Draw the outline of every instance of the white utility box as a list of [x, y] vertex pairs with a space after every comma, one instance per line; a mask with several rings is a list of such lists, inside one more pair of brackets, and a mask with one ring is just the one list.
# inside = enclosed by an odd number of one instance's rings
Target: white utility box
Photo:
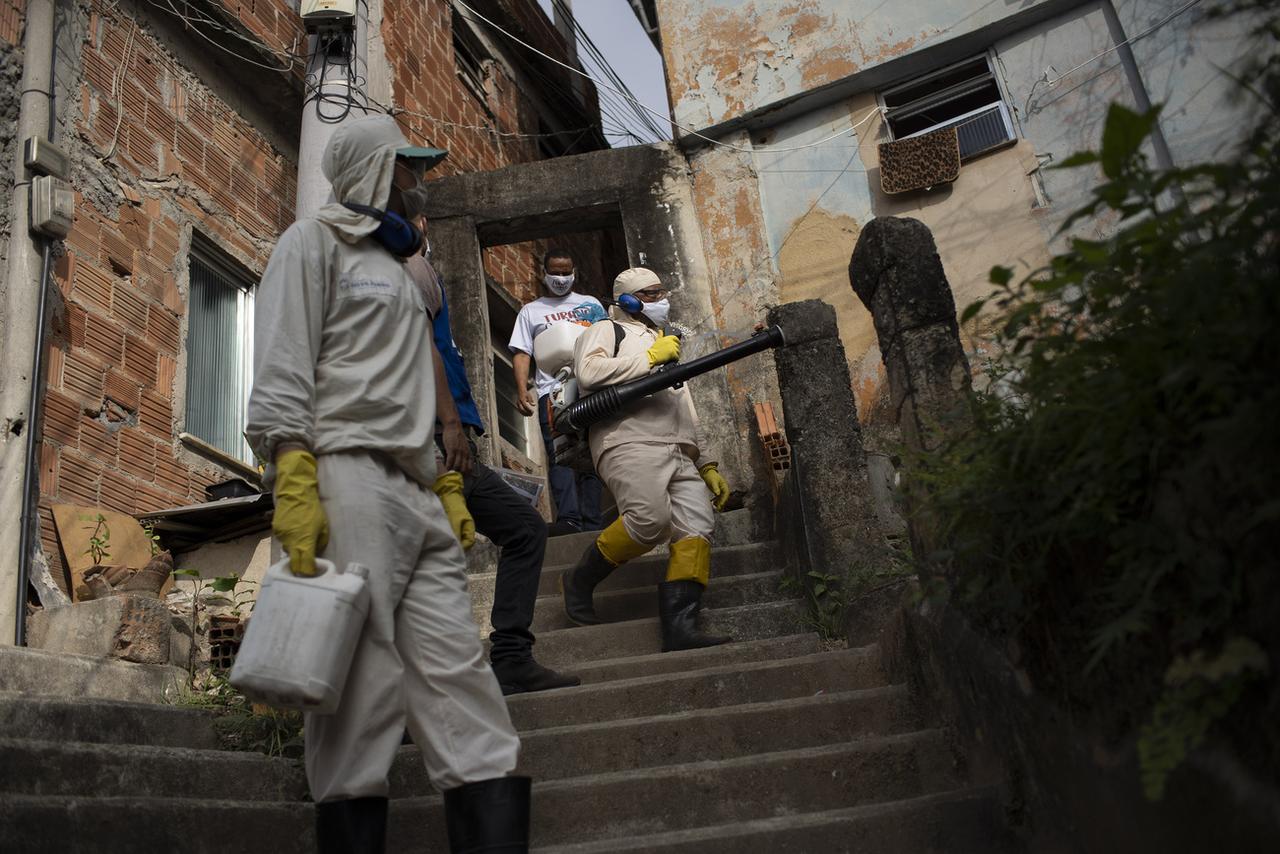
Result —
[[300, 14], [306, 31], [311, 33], [354, 31], [357, 0], [300, 0]]
[[74, 216], [74, 193], [70, 184], [58, 178], [50, 176], [37, 176], [32, 179], [30, 187], [30, 230], [46, 236], [60, 239], [66, 237], [72, 228]]

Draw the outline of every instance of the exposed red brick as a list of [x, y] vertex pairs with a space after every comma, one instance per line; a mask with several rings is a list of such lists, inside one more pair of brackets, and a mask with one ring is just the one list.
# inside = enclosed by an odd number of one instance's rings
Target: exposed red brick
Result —
[[156, 468], [156, 483], [166, 488], [175, 494], [185, 497], [189, 495], [191, 490], [189, 469], [165, 454], [158, 454]]
[[97, 506], [99, 497], [99, 490], [103, 468], [100, 464], [72, 450], [63, 450], [60, 461], [58, 498], [62, 501], [87, 506]]
[[110, 364], [116, 364], [123, 358], [124, 329], [98, 314], [88, 313], [86, 320], [86, 349]]
[[78, 446], [78, 436], [81, 407], [69, 397], [55, 390], [46, 390], [44, 399], [43, 422], [43, 439], [74, 447]]
[[128, 240], [115, 229], [107, 227], [102, 229], [101, 238], [103, 257], [120, 273], [131, 273], [134, 267], [134, 253], [136, 244]]
[[69, 340], [71, 348], [83, 348], [85, 344], [85, 339], [87, 319], [87, 311], [81, 306], [74, 303], [67, 303], [67, 323]]
[[107, 370], [104, 380], [104, 396], [115, 402], [130, 412], [136, 412], [140, 405], [140, 383], [137, 379], [123, 375], [113, 368], [112, 368]]
[[174, 358], [161, 354], [157, 360], [157, 370], [155, 386], [161, 393], [172, 395], [176, 376], [177, 363]]
[[137, 377], [147, 386], [155, 386], [157, 378], [157, 359], [158, 353], [156, 348], [139, 338], [132, 335], [126, 335], [124, 350], [124, 366], [125, 370]]
[[140, 514], [181, 506], [187, 503], [185, 493], [178, 494], [164, 488], [139, 484], [134, 486], [135, 513]]
[[117, 472], [107, 469], [101, 475], [98, 505], [107, 509], [124, 514], [133, 515], [136, 511], [136, 494], [137, 484]]
[[92, 418], [82, 418], [80, 425], [80, 440], [79, 445], [81, 452], [103, 463], [113, 465], [115, 464], [118, 451], [118, 436], [116, 431], [108, 429], [106, 425]]
[[85, 358], [81, 351], [73, 351], [65, 354], [64, 361], [62, 387], [72, 399], [83, 405], [93, 406], [101, 402], [104, 370], [96, 361]]
[[[72, 293], [84, 301], [99, 306], [105, 310], [109, 310], [111, 303], [111, 295], [114, 277], [91, 263], [77, 263], [74, 275]], [[82, 259], [91, 262], [97, 259]]]
[[148, 329], [151, 339], [163, 350], [176, 354], [179, 348], [180, 327], [178, 318], [173, 314], [154, 304], [149, 307], [148, 318]]
[[61, 388], [63, 370], [65, 359], [65, 352], [64, 345], [55, 342], [49, 347], [46, 368], [46, 382], [50, 388]]
[[111, 312], [113, 317], [123, 321], [134, 330], [141, 331], [145, 330], [147, 326], [147, 317], [148, 301], [130, 287], [131, 282], [124, 280], [116, 283], [113, 291], [112, 306]]
[[141, 395], [141, 401], [139, 413], [140, 424], [147, 431], [160, 438], [169, 439], [173, 437], [173, 423], [172, 408], [168, 399], [152, 391], [144, 390]]
[[58, 456], [58, 448], [50, 443], [42, 442], [39, 451], [39, 490], [41, 494], [56, 494], [57, 490]]
[[125, 427], [120, 433], [119, 455], [120, 467], [126, 472], [147, 481], [154, 481], [157, 453], [155, 441], [139, 429]]

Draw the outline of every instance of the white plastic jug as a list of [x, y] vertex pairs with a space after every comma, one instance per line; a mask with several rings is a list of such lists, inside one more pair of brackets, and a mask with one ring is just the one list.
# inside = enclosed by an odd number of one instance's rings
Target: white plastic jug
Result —
[[284, 709], [293, 709], [319, 714], [332, 714], [338, 707], [353, 655], [369, 609], [368, 568], [353, 563], [341, 571], [330, 561], [318, 559], [315, 577], [302, 577], [291, 574], [288, 557], [267, 570], [230, 676], [230, 683], [251, 700]]

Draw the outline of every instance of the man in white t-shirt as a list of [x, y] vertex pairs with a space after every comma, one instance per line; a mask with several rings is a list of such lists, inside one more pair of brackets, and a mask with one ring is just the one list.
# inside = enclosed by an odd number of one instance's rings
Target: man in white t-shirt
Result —
[[577, 473], [566, 467], [554, 465], [550, 417], [551, 395], [559, 388], [555, 378], [538, 368], [535, 378], [536, 397], [527, 389], [534, 339], [552, 323], [573, 323], [588, 326], [608, 316], [602, 304], [594, 297], [573, 292], [575, 273], [574, 259], [566, 250], [552, 249], [543, 257], [543, 296], [523, 306], [518, 315], [508, 347], [513, 356], [514, 379], [518, 395], [517, 406], [526, 417], [537, 411], [548, 462], [548, 478], [556, 507], [557, 519], [548, 529], [551, 535], [602, 528], [600, 504], [602, 485], [596, 474]]

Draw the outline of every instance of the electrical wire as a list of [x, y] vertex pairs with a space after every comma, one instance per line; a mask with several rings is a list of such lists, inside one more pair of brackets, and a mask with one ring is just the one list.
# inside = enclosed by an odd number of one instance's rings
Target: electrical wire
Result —
[[[596, 80], [584, 71], [562, 62], [520, 39], [470, 7], [462, 0], [450, 0], [456, 7], [460, 7], [476, 19], [484, 22], [514, 42], [554, 63], [574, 73], [589, 79], [599, 88], [603, 88], [620, 95], [613, 87]], [[754, 153], [754, 148], [727, 144], [671, 120], [664, 114], [636, 100], [635, 105], [653, 116], [668, 121], [675, 127], [690, 136], [696, 137], [716, 146], [742, 153]], [[805, 150], [819, 146], [853, 132], [850, 128], [809, 144], [785, 149], [771, 149], [776, 152]]]
[[1174, 19], [1204, 0], [1191, 0], [1157, 23], [1139, 33], [1120, 42], [1077, 65], [1052, 80], [1047, 80], [1047, 69], [1043, 82], [1050, 87], [1055, 86], [1071, 74], [1123, 47], [1141, 39], [1167, 24]]

